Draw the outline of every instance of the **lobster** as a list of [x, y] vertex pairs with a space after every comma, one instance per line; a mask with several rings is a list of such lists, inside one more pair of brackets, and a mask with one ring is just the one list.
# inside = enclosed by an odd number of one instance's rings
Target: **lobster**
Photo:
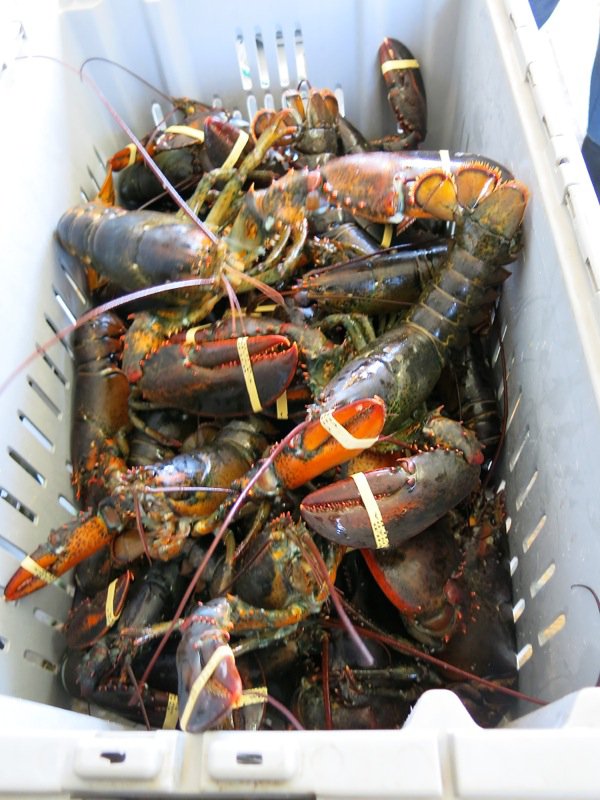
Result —
[[[147, 211], [126, 211], [97, 200], [67, 211], [57, 223], [58, 240], [65, 250], [122, 290], [130, 291], [188, 277], [205, 278], [213, 290], [210, 299], [205, 286], [168, 293], [169, 303], [188, 305], [192, 300], [207, 302], [196, 314], [197, 320], [210, 311], [219, 297], [219, 277], [222, 266], [227, 265], [234, 270], [242, 271], [256, 260], [265, 239], [254, 221], [245, 214], [221, 244], [206, 229], [176, 215]], [[270, 147], [288, 130], [289, 114], [281, 113], [265, 131], [251, 153], [243, 161], [232, 180], [226, 185], [206, 221], [206, 225], [219, 229], [228, 220], [232, 206], [249, 173], [259, 164]], [[209, 186], [202, 181], [190, 202], [195, 204]], [[221, 169], [213, 179], [222, 175]]]
[[[147, 548], [156, 557], [169, 559], [181, 552], [181, 546], [189, 534], [200, 535], [214, 531], [229, 505], [218, 497], [220, 493], [227, 494], [228, 488], [210, 494], [201, 489], [187, 493], [180, 491], [187, 486], [220, 486], [230, 483], [236, 472], [247, 482], [259, 467], [250, 468], [259, 455], [263, 440], [260, 431], [242, 423], [231, 422], [225, 429], [219, 440], [212, 443], [213, 461], [205, 451], [196, 453], [194, 458], [184, 453], [166, 464], [122, 474], [112, 493], [99, 503], [97, 514], [89, 513], [51, 532], [46, 543], [40, 545], [18, 569], [6, 585], [4, 595], [7, 600], [15, 600], [43, 587], [87, 557], [111, 542], [116, 536], [135, 524], [137, 506], [145, 528], [150, 534]], [[350, 434], [351, 448], [344, 446], [323, 427], [318, 417], [314, 418], [262, 472], [253, 492], [256, 497], [267, 498], [279, 495], [283, 487], [294, 488], [351, 458], [374, 440], [363, 437], [377, 435], [383, 426], [385, 414], [383, 403], [376, 398], [346, 405], [335, 412], [334, 420]], [[115, 555], [126, 559], [140, 555], [141, 547], [138, 543], [131, 551], [131, 534], [115, 545]], [[175, 486], [181, 496], [168, 492], [169, 486]], [[226, 448], [229, 439], [232, 447], [230, 453]]]

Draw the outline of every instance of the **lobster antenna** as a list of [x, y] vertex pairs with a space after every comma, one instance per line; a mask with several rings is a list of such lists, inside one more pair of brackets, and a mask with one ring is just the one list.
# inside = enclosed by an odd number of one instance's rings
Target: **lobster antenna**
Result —
[[35, 54], [26, 56], [19, 56], [18, 59], [25, 59], [29, 58], [50, 60], [69, 70], [80, 77], [81, 81], [88, 85], [108, 111], [121, 129], [135, 146], [150, 170], [174, 201], [189, 218], [207, 237], [215, 245], [218, 240], [214, 233], [201, 221], [164, 175], [152, 159], [142, 144], [105, 96], [96, 83], [90, 76], [83, 73], [82, 69], [78, 70], [64, 61], [53, 56]]
[[108, 301], [87, 311], [74, 323], [67, 325], [42, 344], [36, 346], [35, 350], [31, 353], [14, 369], [0, 385], [0, 396], [17, 376], [39, 357], [48, 351], [52, 346], [65, 338], [83, 325], [106, 312], [138, 300], [173, 290], [202, 286], [212, 286], [216, 281], [212, 278], [189, 278], [153, 287], [149, 287], [129, 293], [120, 297]]
[[[296, 730], [304, 731], [305, 729], [293, 713], [282, 703], [271, 695], [267, 693], [266, 697], [268, 702], [287, 719]], [[251, 690], [248, 694], [252, 694]]]
[[[360, 636], [380, 642], [403, 654], [427, 661], [437, 667], [453, 673], [462, 679], [478, 683], [491, 690], [540, 706], [545, 706], [548, 702], [498, 684], [491, 680], [476, 675], [460, 668], [456, 667], [405, 641], [397, 639], [393, 636], [376, 630], [370, 630], [361, 626], [356, 626], [356, 630]], [[342, 628], [342, 623], [335, 620], [327, 620], [324, 624], [334, 628]]]
[[333, 729], [333, 724], [331, 708], [331, 703], [329, 665], [329, 648], [330, 638], [328, 634], [324, 633], [322, 637], [322, 688], [324, 712], [325, 728], [329, 730]]
[[154, 85], [134, 71], [122, 64], [106, 57], [100, 56], [88, 57], [83, 61], [79, 69], [80, 76], [83, 80], [83, 71], [88, 65], [94, 62], [103, 62], [115, 67], [123, 71], [159, 95], [173, 105], [176, 105], [174, 98]]
[[345, 630], [352, 640], [367, 666], [373, 666], [374, 660], [372, 655], [358, 634], [357, 630], [343, 607], [343, 603], [339, 596], [338, 592], [328, 572], [327, 567], [319, 550], [313, 539], [309, 535], [305, 542], [314, 560], [318, 565], [318, 571], [328, 588], [330, 597]]
[[204, 234], [214, 245], [218, 242], [218, 238], [197, 216], [188, 204], [175, 189], [153, 160], [143, 145], [102, 92], [96, 83], [90, 76], [79, 73], [82, 81], [89, 85], [110, 114], [137, 149], [147, 166], [170, 196], [184, 213]]

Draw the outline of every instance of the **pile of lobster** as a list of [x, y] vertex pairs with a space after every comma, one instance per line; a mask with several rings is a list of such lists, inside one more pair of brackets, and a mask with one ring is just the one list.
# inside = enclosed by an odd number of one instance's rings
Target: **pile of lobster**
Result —
[[[284, 111], [260, 111], [250, 125], [195, 101], [173, 101], [183, 120], [114, 155], [99, 198], [66, 212], [57, 224], [58, 241], [87, 271], [90, 294], [96, 304], [129, 292], [120, 318], [100, 304], [74, 331], [76, 374], [72, 430], [73, 476], [82, 516], [60, 528], [23, 562], [4, 590], [7, 600], [17, 600], [76, 566], [76, 603], [67, 624], [63, 682], [73, 695], [148, 724], [197, 731], [215, 727], [401, 727], [412, 703], [426, 689], [449, 685], [481, 722], [494, 725], [505, 711], [515, 677], [510, 579], [506, 570], [503, 495], [484, 490], [501, 440], [501, 423], [483, 339], [508, 266], [519, 254], [528, 190], [502, 166], [480, 156], [414, 150], [425, 136], [425, 92], [417, 62], [403, 44], [387, 38], [380, 49], [381, 66], [399, 135], [369, 142], [340, 114], [335, 96], [327, 90], [291, 91]], [[171, 210], [173, 191], [162, 173], [188, 197]], [[119, 206], [114, 203], [113, 172], [119, 171]]]

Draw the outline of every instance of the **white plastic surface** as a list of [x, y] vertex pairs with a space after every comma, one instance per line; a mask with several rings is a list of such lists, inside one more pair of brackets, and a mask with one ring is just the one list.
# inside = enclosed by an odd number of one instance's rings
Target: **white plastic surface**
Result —
[[[56, 675], [64, 643], [55, 623], [64, 620], [70, 603], [67, 586], [55, 585], [16, 604], [0, 604], [0, 792], [12, 797], [17, 790], [68, 798], [70, 792], [124, 797], [133, 782], [123, 772], [146, 770], [135, 791], [149, 796], [175, 792], [303, 793], [325, 797], [590, 797], [600, 794], [592, 759], [600, 749], [594, 720], [570, 719], [577, 702], [558, 699], [585, 686], [595, 686], [600, 671], [600, 613], [587, 585], [600, 594], [600, 508], [597, 499], [600, 451], [600, 212], [526, 0], [305, 0], [302, 4], [225, 0], [210, 7], [192, 0], [74, 0], [4, 4], [0, 59], [0, 157], [5, 190], [0, 194], [3, 292], [0, 297], [4, 333], [0, 380], [85, 306], [77, 284], [57, 262], [52, 236], [59, 214], [80, 200], [80, 185], [90, 195], [95, 193], [89, 170], [100, 180], [102, 159], [125, 143], [104, 108], [77, 76], [50, 60], [18, 60], [17, 55], [53, 54], [78, 67], [87, 56], [104, 55], [126, 65], [173, 94], [211, 99], [216, 91], [228, 106], [281, 102], [280, 67], [275, 46], [278, 31], [285, 47], [290, 86], [307, 74], [313, 85], [332, 87], [342, 94], [346, 113], [369, 136], [393, 130], [376, 62], [376, 48], [386, 34], [404, 40], [422, 63], [431, 116], [426, 146], [480, 152], [506, 164], [531, 190], [525, 252], [506, 284], [500, 314], [508, 377], [509, 418], [501, 475], [506, 481], [522, 690], [559, 703], [518, 722], [519, 731], [479, 731], [452, 694], [435, 692], [422, 697], [402, 732], [288, 734], [237, 740], [235, 733], [188, 736], [175, 732], [112, 732], [106, 722], [23, 704], [23, 719], [11, 698], [30, 698], [52, 706], [68, 703]], [[53, 345], [45, 359], [36, 359], [0, 395], [3, 446], [0, 448], [0, 588], [26, 552], [69, 516], [68, 448], [71, 361], [67, 345]], [[85, 69], [139, 133], [152, 126], [151, 102], [157, 98], [110, 65], [94, 62]], [[235, 42], [242, 39], [249, 54], [246, 78], [252, 88], [241, 89]], [[268, 74], [257, 69], [255, 37], [262, 36]], [[250, 747], [263, 764], [239, 764], [237, 756]], [[53, 735], [31, 720], [61, 720]], [[126, 752], [124, 761], [106, 759], [101, 752]], [[599, 689], [582, 693], [586, 703], [597, 703]]]

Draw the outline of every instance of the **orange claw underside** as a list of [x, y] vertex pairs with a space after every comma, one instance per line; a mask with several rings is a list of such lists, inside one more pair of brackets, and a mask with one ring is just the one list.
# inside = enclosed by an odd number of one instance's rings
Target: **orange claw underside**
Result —
[[50, 577], [58, 578], [109, 542], [113, 535], [100, 517], [94, 516], [82, 522], [77, 521], [52, 531], [47, 542], [39, 546], [31, 555], [31, 559], [40, 567], [49, 574], [48, 579], [37, 576], [21, 565], [13, 575], [6, 586], [4, 592], [5, 599], [11, 601], [17, 600], [42, 588], [51, 582]]
[[[315, 419], [298, 437], [291, 442], [275, 460], [274, 467], [282, 483], [289, 489], [294, 489], [326, 471], [349, 460], [363, 451], [366, 447], [347, 449], [322, 427], [319, 419]], [[374, 438], [380, 434], [385, 421], [385, 404], [379, 397], [356, 401], [334, 411], [332, 416], [351, 434], [358, 439]]]

